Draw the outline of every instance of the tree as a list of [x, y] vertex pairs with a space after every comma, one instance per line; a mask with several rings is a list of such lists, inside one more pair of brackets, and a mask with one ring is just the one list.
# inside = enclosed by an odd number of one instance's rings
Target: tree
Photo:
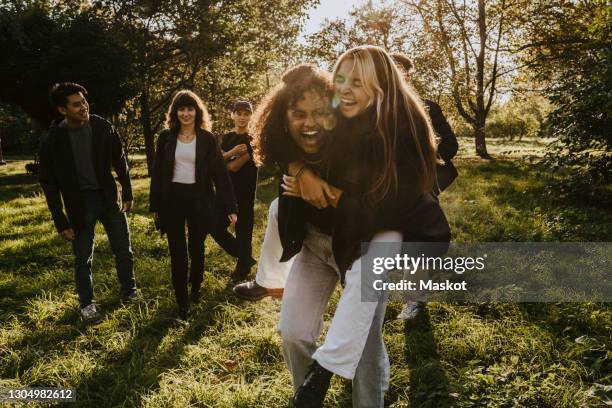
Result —
[[510, 56], [505, 50], [505, 45], [511, 27], [509, 6], [505, 0], [494, 1], [424, 0], [419, 1], [405, 0], [404, 3], [419, 16], [425, 30], [430, 35], [430, 42], [441, 44], [447, 63], [452, 97], [456, 108], [461, 117], [471, 125], [474, 130], [476, 153], [483, 158], [489, 158], [486, 145], [485, 125], [497, 92], [500, 78], [516, 69]]
[[379, 45], [391, 52], [403, 52], [412, 58], [417, 69], [412, 81], [416, 89], [423, 95], [439, 101], [449, 95], [458, 113], [473, 129], [477, 154], [485, 158], [489, 157], [486, 146], [486, 121], [496, 97], [501, 78], [515, 71], [517, 67], [505, 47], [513, 28], [509, 6], [505, 0], [486, 2], [482, 0], [467, 1], [453, 0], [391, 0], [375, 5], [370, 1], [353, 9], [349, 19], [326, 21], [321, 29], [309, 37], [311, 55], [331, 65], [341, 52], [356, 45], [367, 44]]
[[59, 13], [51, 7], [42, 3], [16, 8], [0, 7], [0, 53], [6, 57], [0, 66], [0, 99], [20, 107], [42, 127], [46, 127], [50, 119], [57, 115], [49, 105], [47, 93], [51, 85], [56, 82], [67, 81], [78, 82], [87, 88], [91, 95], [92, 110], [105, 115], [111, 115], [120, 110], [125, 100], [130, 97], [132, 90], [128, 85], [131, 72], [129, 55], [115, 39], [113, 34], [96, 15], [85, 11], [78, 11], [73, 14]]
[[612, 10], [606, 1], [581, 1], [557, 0], [541, 4], [526, 2], [524, 6], [525, 14], [532, 16], [524, 21], [523, 41], [515, 45], [517, 52], [522, 52], [523, 59], [529, 62], [535, 79], [545, 84], [544, 91], [555, 107], [549, 117], [550, 126], [558, 141], [552, 145], [545, 163], [548, 169], [570, 168], [573, 175], [572, 188], [582, 195], [599, 196], [597, 187], [612, 182], [612, 156], [610, 152], [612, 144], [612, 96], [610, 92], [612, 88]]
[[[142, 127], [148, 168], [152, 166], [154, 137], [163, 123], [165, 110], [174, 92], [182, 88], [191, 88], [202, 94], [214, 114], [219, 105], [226, 105], [230, 94], [236, 97], [238, 93], [256, 88], [250, 81], [257, 80], [270, 66], [275, 54], [281, 49], [285, 52], [288, 43], [296, 38], [300, 25], [308, 6], [317, 2], [313, 0], [267, 0], [256, 2], [245, 0], [194, 0], [190, 1], [168, 0], [99, 0], [94, 2], [94, 8], [122, 33], [122, 41], [132, 54], [135, 74], [134, 86], [138, 91], [135, 104], [130, 105], [139, 110], [136, 114]], [[218, 104], [219, 98], [224, 98], [224, 103]]]
[[438, 100], [448, 87], [443, 74], [445, 66], [441, 50], [436, 43], [431, 43], [428, 37], [424, 35], [420, 21], [405, 12], [401, 3], [396, 0], [379, 2], [375, 5], [372, 1], [353, 7], [347, 19], [326, 20], [318, 31], [308, 36], [307, 55], [331, 69], [339, 55], [348, 49], [360, 45], [366, 44], [377, 45], [391, 52], [401, 52], [407, 54], [412, 60], [416, 67], [416, 72], [412, 78], [412, 83], [421, 95]]

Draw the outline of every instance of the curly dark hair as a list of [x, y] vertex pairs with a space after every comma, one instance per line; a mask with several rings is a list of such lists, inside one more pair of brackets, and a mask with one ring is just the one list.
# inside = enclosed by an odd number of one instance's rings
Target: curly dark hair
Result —
[[301, 64], [287, 70], [282, 76], [282, 81], [269, 91], [259, 104], [251, 120], [250, 133], [253, 138], [253, 146], [257, 165], [270, 166], [277, 162], [285, 162], [287, 157], [298, 149], [288, 132], [287, 125], [287, 110], [292, 107], [309, 91], [331, 99], [333, 95], [333, 86], [330, 74], [309, 64]]
[[212, 128], [212, 122], [208, 111], [202, 99], [193, 92], [189, 90], [180, 90], [175, 94], [166, 114], [166, 118], [165, 125], [167, 129], [177, 130], [180, 129], [180, 124], [177, 113], [180, 108], [185, 107], [192, 107], [196, 110], [195, 129], [201, 128], [210, 132]]

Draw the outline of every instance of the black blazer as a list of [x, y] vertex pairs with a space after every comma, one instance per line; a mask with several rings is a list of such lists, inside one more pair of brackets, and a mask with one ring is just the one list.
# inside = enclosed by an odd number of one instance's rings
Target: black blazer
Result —
[[451, 160], [456, 155], [458, 148], [458, 144], [457, 139], [446, 119], [439, 105], [433, 101], [429, 100], [423, 100], [428, 111], [431, 121], [432, 126], [435, 132], [440, 139], [438, 147], [438, 153], [445, 163], [442, 165], [437, 165], [437, 186], [435, 194], [445, 190], [456, 178], [458, 174], [457, 170]]
[[[215, 192], [213, 186], [219, 196], [227, 214], [236, 213], [236, 201], [231, 183], [221, 151], [216, 139], [213, 134], [202, 129], [196, 129], [196, 186], [197, 192], [196, 205], [202, 213], [203, 221], [209, 223], [213, 221], [214, 211]], [[157, 141], [153, 170], [151, 175], [150, 196], [150, 211], [158, 213], [159, 218], [158, 227], [162, 233], [166, 231], [166, 222], [169, 214], [173, 209], [173, 202], [170, 192], [174, 169], [175, 155], [178, 132], [166, 129], [161, 132]]]
[[[39, 180], [44, 193], [55, 225], [59, 232], [69, 228], [80, 229], [84, 224], [83, 203], [77, 176], [75, 162], [68, 130], [59, 126], [61, 120], [52, 122], [48, 135], [41, 144], [39, 155], [40, 159]], [[92, 143], [94, 168], [97, 179], [104, 192], [104, 196], [109, 205], [119, 208], [121, 201], [132, 201], [132, 191], [128, 164], [118, 134], [108, 121], [96, 115], [90, 115], [90, 123], [92, 131]], [[122, 189], [119, 200], [117, 185], [110, 169], [114, 169]]]

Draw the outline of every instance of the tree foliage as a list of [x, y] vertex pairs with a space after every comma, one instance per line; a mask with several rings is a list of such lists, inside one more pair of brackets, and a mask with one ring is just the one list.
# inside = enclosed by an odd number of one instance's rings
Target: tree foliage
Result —
[[266, 0], [255, 2], [244, 0], [194, 0], [190, 1], [172, 0], [99, 0], [93, 2], [94, 7], [121, 35], [122, 44], [131, 52], [135, 74], [133, 85], [138, 90], [134, 103], [127, 105], [125, 109], [136, 109], [136, 112], [123, 112], [128, 116], [137, 117], [141, 125], [149, 169], [153, 158], [154, 136], [162, 126], [166, 109], [174, 92], [182, 88], [192, 89], [202, 96], [215, 117], [226, 115], [222, 108], [239, 96], [256, 96], [262, 93], [261, 85], [269, 71], [290, 52], [291, 44], [295, 42], [308, 6], [314, 4], [316, 0]]
[[448, 0], [391, 0], [375, 5], [369, 2], [354, 8], [349, 19], [327, 21], [320, 31], [310, 36], [312, 54], [328, 63], [336, 59], [339, 53], [350, 47], [363, 44], [379, 45], [391, 52], [399, 51], [408, 54], [414, 61], [417, 71], [414, 77], [414, 85], [421, 94], [438, 100], [445, 95], [451, 96], [452, 104], [462, 119], [471, 125], [474, 132], [477, 153], [483, 157], [488, 157], [485, 136], [486, 121], [492, 106], [496, 99], [498, 87], [502, 77], [512, 72], [514, 66], [505, 49], [512, 26], [509, 1], [503, 0], [490, 1], [478, 0], [470, 1]]
[[91, 94], [92, 109], [105, 115], [112, 115], [121, 109], [124, 101], [132, 95], [132, 89], [129, 85], [131, 73], [131, 58], [101, 19], [87, 10], [71, 9], [73, 13], [64, 13], [43, 2], [35, 2], [19, 7], [0, 7], [0, 52], [4, 57], [0, 69], [0, 99], [20, 107], [41, 126], [46, 127], [50, 119], [56, 114], [49, 104], [47, 94], [50, 87], [55, 82], [68, 81], [77, 82], [85, 86]]
[[565, 168], [575, 175], [568, 190], [595, 197], [602, 191], [597, 187], [612, 183], [612, 135], [612, 9], [606, 1], [578, 1], [559, 0], [545, 4], [527, 4], [528, 15], [534, 16], [524, 22], [529, 41], [523, 44], [524, 58], [531, 61], [535, 78], [546, 84], [545, 92], [555, 107], [549, 117], [551, 129], [557, 140], [549, 152], [546, 163], [547, 167], [555, 170]]
[[471, 125], [474, 131], [476, 152], [480, 156], [485, 158], [489, 157], [486, 146], [486, 122], [498, 92], [499, 83], [501, 78], [515, 69], [511, 56], [504, 52], [512, 26], [510, 7], [510, 1], [502, 0], [489, 1], [481, 0], [468, 1], [450, 0], [404, 0], [403, 3], [420, 17], [425, 31], [429, 36], [430, 42], [440, 44], [445, 57], [450, 85], [450, 93], [457, 111], [464, 120]]

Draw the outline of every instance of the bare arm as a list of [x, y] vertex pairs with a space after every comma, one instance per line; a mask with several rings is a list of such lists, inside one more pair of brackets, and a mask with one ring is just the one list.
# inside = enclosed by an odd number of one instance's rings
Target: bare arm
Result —
[[244, 154], [248, 153], [247, 145], [243, 144], [239, 144], [241, 145], [237, 145], [231, 149], [226, 152], [222, 150], [222, 154], [224, 162], [225, 161], [230, 161], [231, 158], [235, 156], [241, 156]]
[[228, 171], [233, 172], [237, 172], [250, 160], [251, 156], [247, 153], [242, 155], [235, 159], [226, 163], [227, 169]]

